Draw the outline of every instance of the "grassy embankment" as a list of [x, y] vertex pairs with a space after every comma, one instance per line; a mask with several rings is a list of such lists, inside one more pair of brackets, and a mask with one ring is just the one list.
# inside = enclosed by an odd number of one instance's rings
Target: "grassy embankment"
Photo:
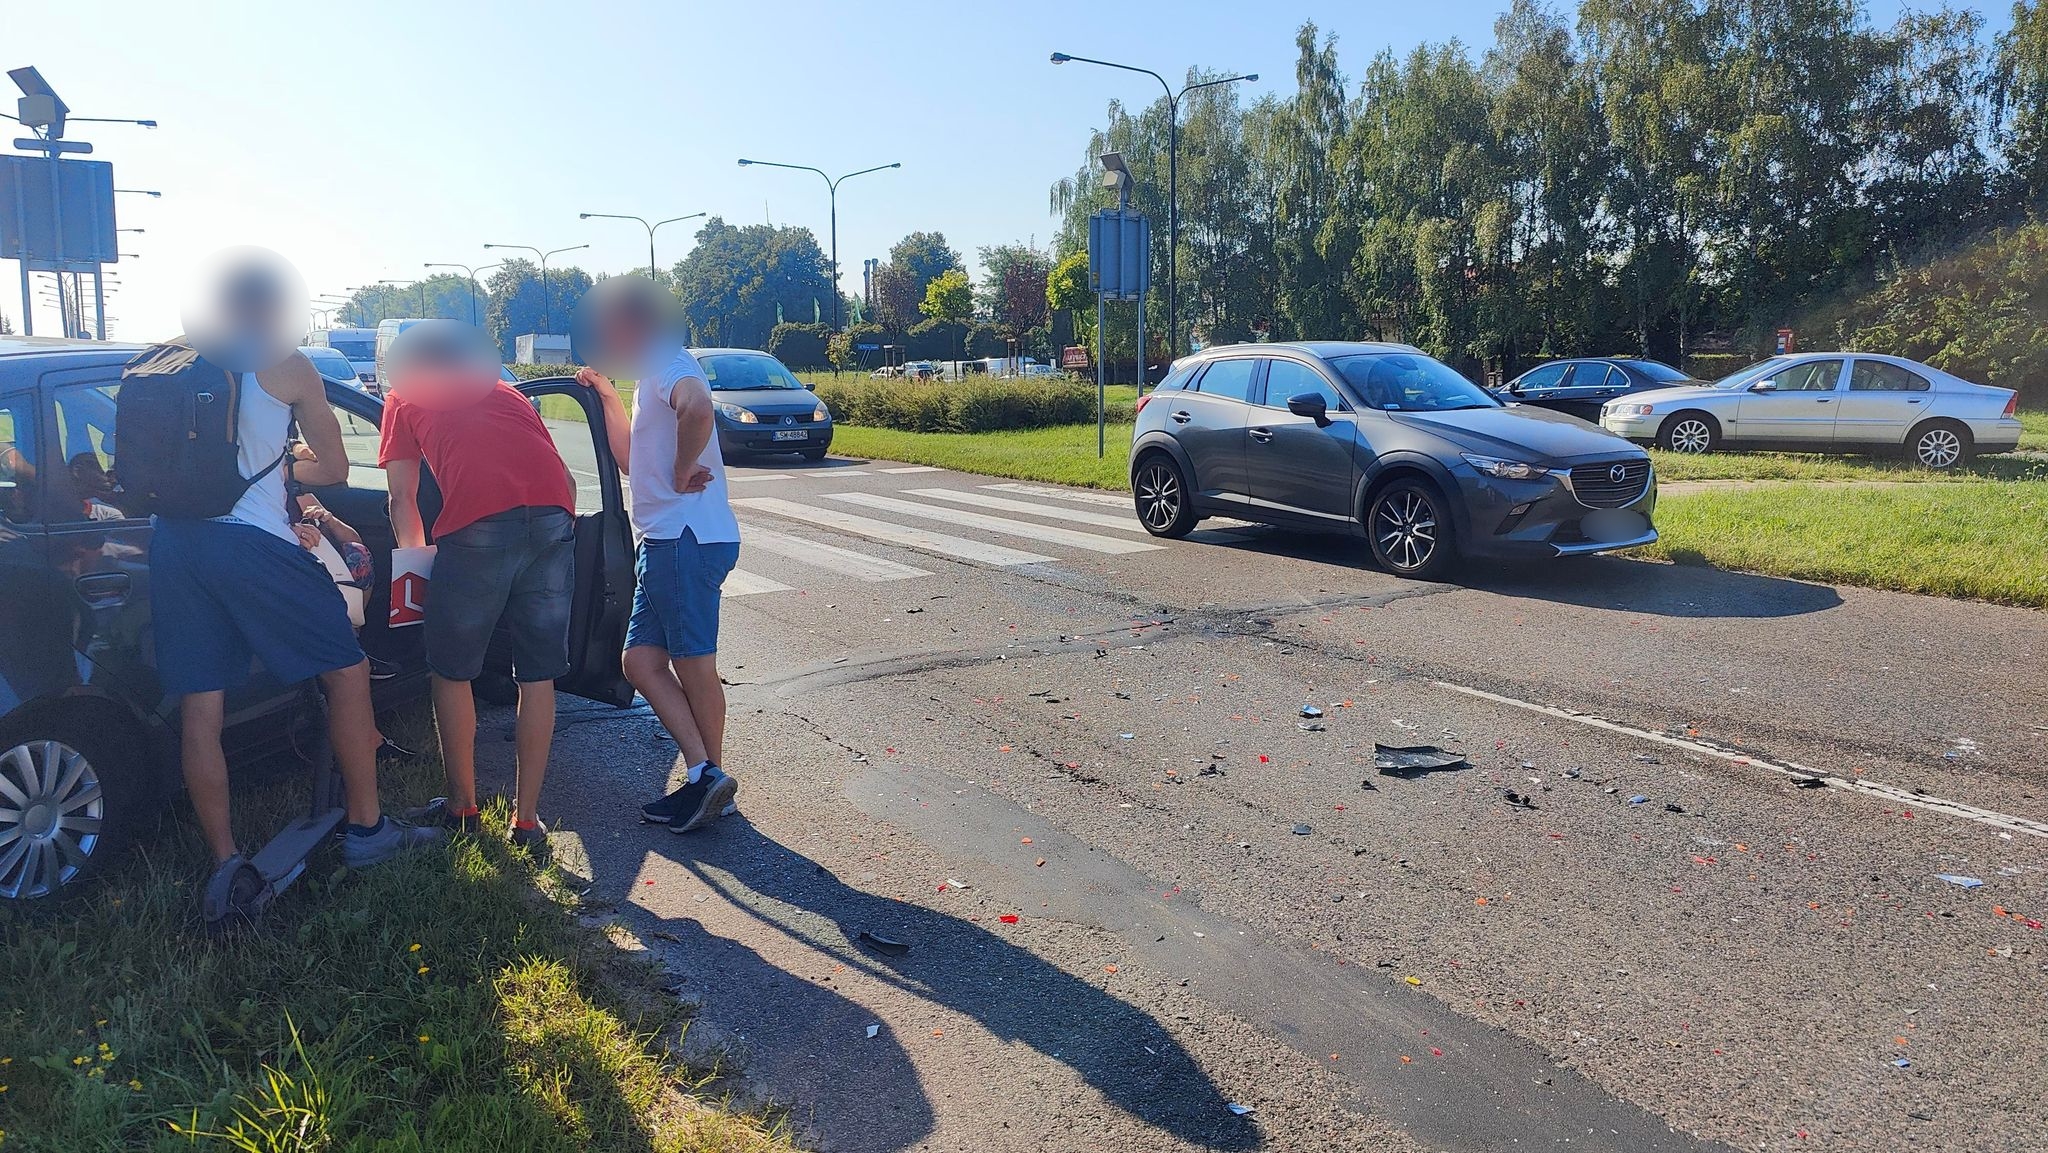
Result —
[[[440, 1153], [584, 1153], [654, 1149], [672, 1153], [729, 1153], [790, 1148], [776, 1120], [733, 1113], [691, 1092], [705, 1083], [664, 1054], [682, 1015], [648, 968], [572, 917], [576, 902], [552, 869], [506, 847], [501, 809], [485, 835], [355, 875], [325, 851], [262, 928], [219, 943], [203, 937], [194, 903], [205, 855], [188, 819], [172, 817], [86, 894], [32, 917], [0, 913], [0, 1150], [75, 1153], [82, 1150], [413, 1151]], [[304, 804], [305, 780], [295, 772], [237, 795], [249, 844]], [[431, 760], [384, 773], [387, 798], [419, 800], [441, 777]], [[402, 735], [430, 746], [432, 732], [415, 716]]]

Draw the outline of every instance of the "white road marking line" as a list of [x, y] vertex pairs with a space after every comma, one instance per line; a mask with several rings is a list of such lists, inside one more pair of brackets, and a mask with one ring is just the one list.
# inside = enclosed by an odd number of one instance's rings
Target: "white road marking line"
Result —
[[921, 473], [938, 472], [944, 470], [931, 466], [902, 466], [898, 467], [884, 468], [877, 471], [886, 474], [892, 474], [896, 475]]
[[773, 592], [791, 591], [792, 587], [760, 575], [736, 568], [730, 571], [723, 584], [721, 591], [723, 595], [734, 597]]
[[1077, 523], [1137, 532], [1146, 531], [1133, 514], [1122, 516], [1022, 501], [976, 492], [926, 488], [906, 491], [911, 495], [1023, 514], [1046, 517]]
[[990, 544], [877, 520], [833, 509], [819, 508], [777, 498], [741, 498], [731, 501], [735, 506], [771, 513], [854, 535], [946, 556], [965, 561], [1002, 567], [1051, 562], [1053, 558], [1000, 545]]
[[1126, 494], [1077, 490], [1021, 483], [1000, 483], [980, 486], [989, 489], [1033, 496], [1057, 498], [1084, 503], [1105, 505], [1128, 509], [1132, 507], [1131, 497]]
[[863, 470], [834, 468], [829, 470], [822, 470], [818, 473], [809, 475], [821, 476], [826, 479], [832, 479], [840, 477], [865, 477], [873, 475]]
[[[1097, 504], [1133, 510], [1132, 497], [1127, 494], [1068, 489], [1021, 483], [1001, 483], [980, 486], [984, 488], [1024, 495], [1061, 499], [1091, 504]], [[1257, 527], [1254, 522], [1225, 517], [1205, 517], [1201, 524], [1204, 529], [1236, 529]]]
[[768, 481], [793, 479], [792, 474], [782, 473], [750, 474], [734, 474], [728, 473], [727, 480], [733, 483], [751, 481]]
[[1695, 740], [1642, 729], [1571, 710], [1534, 703], [1444, 681], [1432, 681], [1433, 686], [1500, 704], [1746, 766], [1752, 766], [1795, 779], [1820, 781], [1830, 788], [1872, 796], [1895, 803], [1910, 804], [1918, 812], [1935, 812], [2012, 832], [2048, 839], [2048, 824], [1953, 801], [1870, 780], [1843, 778], [1793, 762], [1781, 762]]
[[869, 493], [855, 492], [824, 494], [827, 498], [863, 506], [985, 531], [1022, 537], [1026, 539], [1099, 553], [1117, 555], [1159, 550], [1163, 547], [1152, 543], [1115, 539], [1077, 531], [990, 516], [948, 508], [939, 508]]
[[758, 548], [795, 561], [872, 583], [914, 578], [931, 575], [928, 571], [883, 558], [789, 535], [750, 523], [743, 534], [743, 549]]

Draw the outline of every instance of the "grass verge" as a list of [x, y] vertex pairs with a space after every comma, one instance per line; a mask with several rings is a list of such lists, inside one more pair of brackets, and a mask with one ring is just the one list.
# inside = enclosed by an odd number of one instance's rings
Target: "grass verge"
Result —
[[1658, 502], [1657, 523], [1663, 539], [1645, 555], [1792, 578], [2048, 608], [2048, 479], [1887, 486], [1773, 484], [1672, 495]]
[[[221, 943], [203, 937], [193, 897], [205, 856], [190, 823], [175, 818], [77, 900], [29, 918], [0, 912], [0, 1149], [75, 1153], [88, 1150], [404, 1151], [474, 1153], [658, 1150], [668, 1153], [789, 1149], [776, 1121], [731, 1113], [690, 1093], [704, 1082], [668, 1061], [658, 1039], [679, 1021], [675, 1001], [654, 991], [653, 972], [572, 918], [572, 899], [547, 869], [505, 845], [500, 811], [489, 834], [351, 875], [326, 851], [260, 929]], [[304, 805], [304, 777], [291, 774], [237, 793], [252, 841]], [[422, 763], [385, 773], [386, 794], [425, 795], [440, 778], [438, 764]], [[406, 736], [432, 739], [417, 717]]]
[[1104, 457], [1096, 457], [1096, 427], [1089, 424], [984, 434], [918, 433], [858, 426], [840, 426], [835, 429], [833, 451], [837, 455], [899, 461], [1018, 479], [1106, 489], [1122, 489], [1128, 486], [1128, 456], [1133, 426], [1113, 423], [1106, 428]]

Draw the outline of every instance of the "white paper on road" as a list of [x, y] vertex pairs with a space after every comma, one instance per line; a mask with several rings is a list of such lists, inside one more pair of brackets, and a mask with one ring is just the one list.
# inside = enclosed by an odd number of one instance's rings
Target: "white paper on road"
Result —
[[1099, 553], [1117, 555], [1160, 550], [1162, 546], [1148, 542], [1121, 540], [1050, 526], [1046, 526], [947, 508], [933, 508], [925, 505], [870, 493], [856, 492], [823, 494], [829, 499], [985, 531], [1022, 537], [1026, 539]]
[[766, 577], [737, 568], [730, 571], [721, 588], [722, 596], [734, 597], [773, 592], [791, 591], [791, 587]]
[[907, 579], [932, 575], [926, 570], [852, 550], [788, 535], [750, 522], [743, 529], [743, 549], [759, 549], [808, 565], [871, 583]]
[[1129, 531], [1144, 532], [1143, 525], [1132, 515], [1119, 516], [1113, 514], [1040, 504], [978, 492], [930, 488], [909, 490], [910, 495], [931, 498], [1003, 511], [1050, 518], [1076, 523]]
[[820, 508], [778, 498], [735, 498], [731, 503], [736, 507], [771, 513], [838, 531], [970, 562], [1000, 567], [1051, 562], [1053, 558], [1000, 545], [991, 544], [872, 519], [834, 509]]

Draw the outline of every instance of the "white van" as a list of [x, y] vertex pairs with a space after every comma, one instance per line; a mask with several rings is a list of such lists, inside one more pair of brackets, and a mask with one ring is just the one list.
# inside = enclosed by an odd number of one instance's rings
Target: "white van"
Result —
[[389, 348], [399, 333], [416, 324], [421, 323], [424, 318], [393, 318], [380, 321], [375, 331], [374, 365], [375, 379], [381, 382], [385, 377], [384, 368]]
[[377, 364], [377, 341], [378, 333], [375, 328], [340, 328], [316, 329], [308, 334], [307, 346], [331, 348], [347, 358], [359, 382], [373, 386], [378, 379]]

